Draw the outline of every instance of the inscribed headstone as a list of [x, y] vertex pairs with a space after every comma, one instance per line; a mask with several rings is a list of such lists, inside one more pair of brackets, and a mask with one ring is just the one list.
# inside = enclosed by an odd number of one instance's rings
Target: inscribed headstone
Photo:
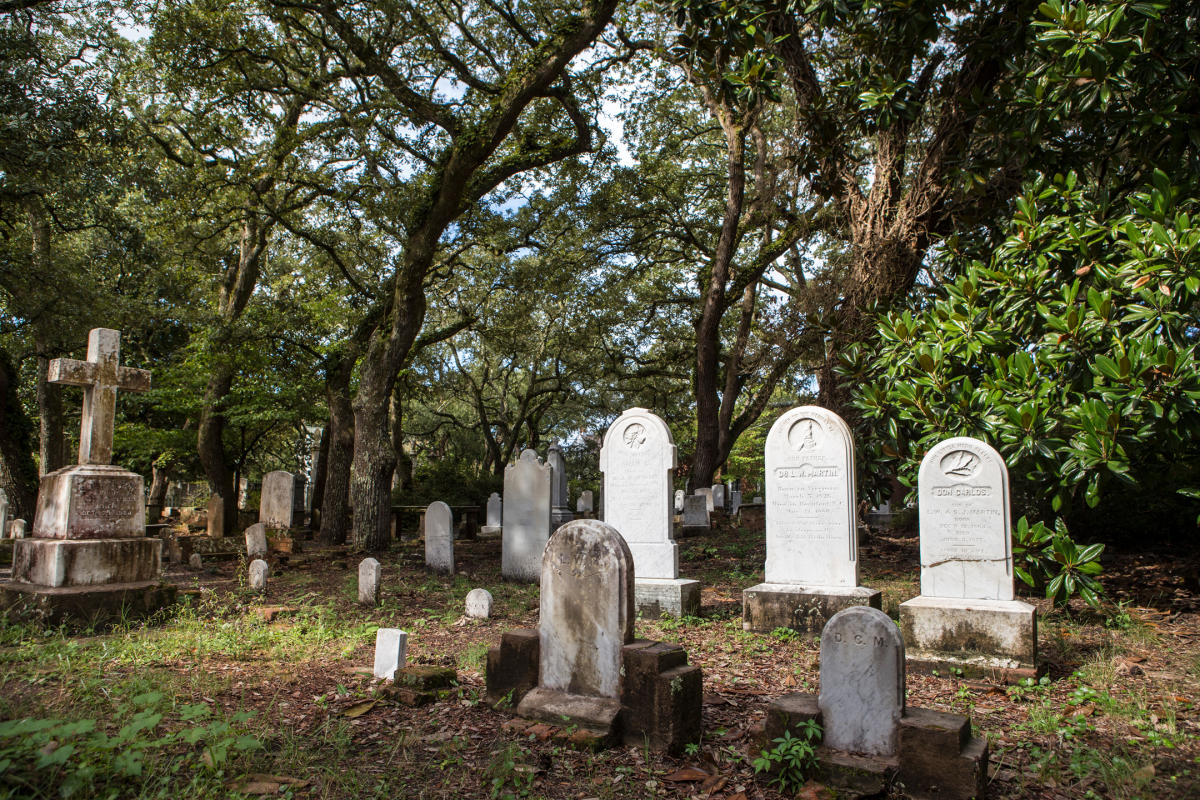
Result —
[[777, 420], [768, 433], [764, 454], [767, 486], [765, 579], [767, 583], [850, 589], [858, 586], [857, 536], [855, 514], [855, 467], [852, 437], [848, 427], [836, 414], [813, 405], [790, 409]]
[[595, 520], [577, 520], [561, 526], [548, 543], [542, 556], [539, 629], [540, 647], [540, 687], [569, 694], [618, 698], [620, 687], [621, 648], [633, 641], [634, 608], [633, 603], [634, 560], [625, 541], [612, 526]]
[[435, 501], [428, 506], [425, 515], [425, 555], [426, 565], [429, 569], [446, 574], [454, 574], [454, 534], [451, 510], [447, 504], [441, 501]]
[[701, 495], [685, 496], [684, 503], [682, 524], [684, 528], [698, 528], [709, 529], [710, 521], [707, 499]]
[[490, 618], [493, 602], [493, 595], [485, 588], [475, 588], [468, 593], [465, 600], [465, 613], [468, 618], [486, 619]]
[[[272, 471], [263, 476], [260, 498], [259, 521], [272, 529], [287, 529], [299, 524], [299, 520], [295, 518], [295, 510], [297, 503], [297, 480], [295, 475], [286, 471]], [[298, 499], [302, 506], [302, 491]]]
[[822, 712], [824, 725], [823, 745], [831, 749], [866, 755], [889, 756], [896, 753], [898, 724], [905, 708], [905, 666], [904, 643], [896, 624], [881, 610], [864, 606], [855, 606], [840, 611], [827, 622], [821, 634], [820, 651], [820, 689], [818, 704]]
[[541, 462], [534, 450], [524, 450], [516, 463], [505, 468], [503, 508], [502, 573], [505, 578], [535, 582], [539, 577], [542, 552], [550, 535], [551, 515], [551, 468]]
[[376, 559], [368, 557], [362, 560], [358, 568], [358, 604], [366, 606], [376, 606], [380, 603], [381, 573], [381, 565]]
[[670, 431], [661, 418], [645, 409], [635, 408], [624, 412], [607, 430], [600, 453], [600, 468], [603, 474], [605, 504], [604, 521], [617, 530], [629, 546], [638, 578], [674, 579], [678, 577], [678, 546], [672, 539], [671, 479], [676, 463], [676, 450]]
[[250, 526], [245, 531], [245, 538], [248, 557], [252, 559], [261, 557], [267, 555], [268, 551], [268, 545], [266, 537], [266, 525], [260, 522]]
[[1014, 600], [1008, 474], [1003, 458], [987, 443], [968, 437], [955, 437], [936, 444], [926, 455], [919, 470], [918, 485], [921, 563], [921, 595], [933, 597], [997, 600]]
[[379, 628], [376, 635], [376, 644], [373, 671], [373, 676], [378, 679], [393, 680], [397, 669], [405, 667], [407, 634], [402, 629]]

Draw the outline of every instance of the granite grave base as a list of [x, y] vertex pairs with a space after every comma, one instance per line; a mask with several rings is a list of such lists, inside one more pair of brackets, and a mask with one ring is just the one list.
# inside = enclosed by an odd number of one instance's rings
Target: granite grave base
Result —
[[636, 610], [649, 619], [657, 619], [664, 613], [677, 618], [684, 616], [694, 616], [699, 614], [701, 602], [701, 586], [698, 580], [681, 578], [671, 579], [637, 578], [634, 587], [634, 598]]
[[881, 608], [881, 591], [861, 587], [845, 589], [806, 587], [786, 584], [762, 583], [743, 590], [743, 630], [768, 633], [778, 628], [788, 628], [809, 636], [819, 634], [828, 620], [841, 610], [855, 606], [868, 606], [877, 609]]
[[[985, 798], [988, 757], [987, 740], [981, 737], [971, 737], [970, 717], [920, 708], [907, 708], [899, 719], [896, 754], [887, 756], [869, 756], [838, 751], [819, 745], [816, 754], [820, 774], [813, 777], [830, 785], [862, 794], [875, 795], [890, 789], [898, 789], [915, 800], [968, 800]], [[823, 724], [816, 694], [794, 693], [780, 698], [768, 706], [762, 739], [763, 748], [771, 747], [774, 740], [789, 732], [794, 736], [802, 736], [802, 725], [810, 720]]]

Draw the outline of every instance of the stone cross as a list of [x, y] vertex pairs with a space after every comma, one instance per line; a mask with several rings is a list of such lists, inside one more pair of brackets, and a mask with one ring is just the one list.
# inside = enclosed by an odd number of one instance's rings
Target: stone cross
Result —
[[106, 465], [111, 464], [117, 390], [143, 392], [150, 390], [151, 380], [149, 371], [120, 366], [120, 331], [98, 327], [90, 331], [87, 357], [86, 361], [64, 358], [53, 359], [48, 366], [47, 379], [49, 383], [84, 387], [84, 394], [78, 464]]

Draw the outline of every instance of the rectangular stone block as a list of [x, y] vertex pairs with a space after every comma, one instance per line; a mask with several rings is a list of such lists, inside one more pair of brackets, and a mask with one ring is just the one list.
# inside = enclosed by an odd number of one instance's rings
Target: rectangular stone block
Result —
[[130, 539], [77, 540], [27, 539], [15, 541], [12, 577], [14, 581], [48, 587], [91, 586], [119, 583], [133, 583], [157, 580], [160, 572], [162, 543], [160, 539]]
[[817, 694], [797, 692], [782, 696], [768, 705], [764, 726], [764, 747], [770, 747], [774, 739], [782, 737], [785, 732], [792, 732], [795, 736], [806, 721], [815, 720], [820, 725], [822, 716], [818, 704]]
[[621, 704], [619, 699], [589, 695], [579, 695], [538, 686], [525, 695], [518, 706], [517, 712], [519, 716], [561, 726], [575, 726], [593, 733], [601, 740], [600, 745], [608, 744], [619, 735]]
[[63, 468], [44, 475], [40, 482], [33, 531], [34, 538], [65, 539], [110, 539], [144, 537], [145, 515], [144, 485], [142, 476], [111, 465], [78, 465]]
[[698, 741], [701, 728], [702, 674], [698, 666], [688, 665], [686, 652], [680, 645], [640, 640], [622, 648], [623, 679], [621, 700], [623, 737], [626, 744], [637, 746], [649, 745], [652, 749], [680, 753], [689, 742]]
[[818, 635], [828, 620], [839, 611], [854, 606], [868, 606], [877, 609], [881, 608], [881, 592], [863, 587], [844, 590], [838, 589], [820, 589], [784, 584], [761, 583], [743, 591], [743, 630], [769, 633], [777, 628], [788, 628], [807, 635]]
[[639, 579], [635, 580], [634, 593], [636, 609], [646, 618], [655, 619], [665, 613], [677, 618], [689, 615], [698, 615], [700, 610], [701, 590], [699, 581], [687, 579]]
[[1036, 607], [1019, 600], [974, 600], [919, 596], [900, 604], [900, 625], [908, 649], [907, 654], [910, 661], [945, 659], [981, 669], [1036, 669]]
[[488, 701], [494, 705], [506, 700], [515, 708], [527, 693], [537, 685], [539, 676], [540, 646], [538, 629], [518, 629], [503, 633], [500, 646], [489, 649], [485, 673]]
[[970, 720], [965, 716], [925, 709], [908, 709], [900, 722], [899, 732], [900, 779], [908, 795], [921, 800], [967, 800], [985, 797], [988, 759], [987, 739], [970, 737]]
[[24, 583], [0, 583], [0, 608], [7, 610], [16, 618], [33, 618], [49, 624], [64, 624], [83, 627], [148, 616], [176, 602], [178, 587], [170, 584], [153, 582], [110, 584], [95, 586], [45, 587]]

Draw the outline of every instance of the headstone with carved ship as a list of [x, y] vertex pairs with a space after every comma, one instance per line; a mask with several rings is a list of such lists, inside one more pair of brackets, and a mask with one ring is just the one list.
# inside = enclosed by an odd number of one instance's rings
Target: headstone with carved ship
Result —
[[106, 328], [90, 331], [87, 361], [59, 358], [50, 362], [46, 379], [51, 383], [84, 387], [78, 464], [47, 473], [40, 481], [32, 537], [15, 543], [11, 582], [0, 587], [4, 604], [51, 619], [97, 621], [120, 614], [131, 615], [150, 613], [173, 601], [176, 588], [160, 583], [161, 540], [145, 537], [145, 499], [142, 476], [111, 464], [117, 391], [146, 392], [150, 387], [149, 371], [120, 366], [120, 332]]

